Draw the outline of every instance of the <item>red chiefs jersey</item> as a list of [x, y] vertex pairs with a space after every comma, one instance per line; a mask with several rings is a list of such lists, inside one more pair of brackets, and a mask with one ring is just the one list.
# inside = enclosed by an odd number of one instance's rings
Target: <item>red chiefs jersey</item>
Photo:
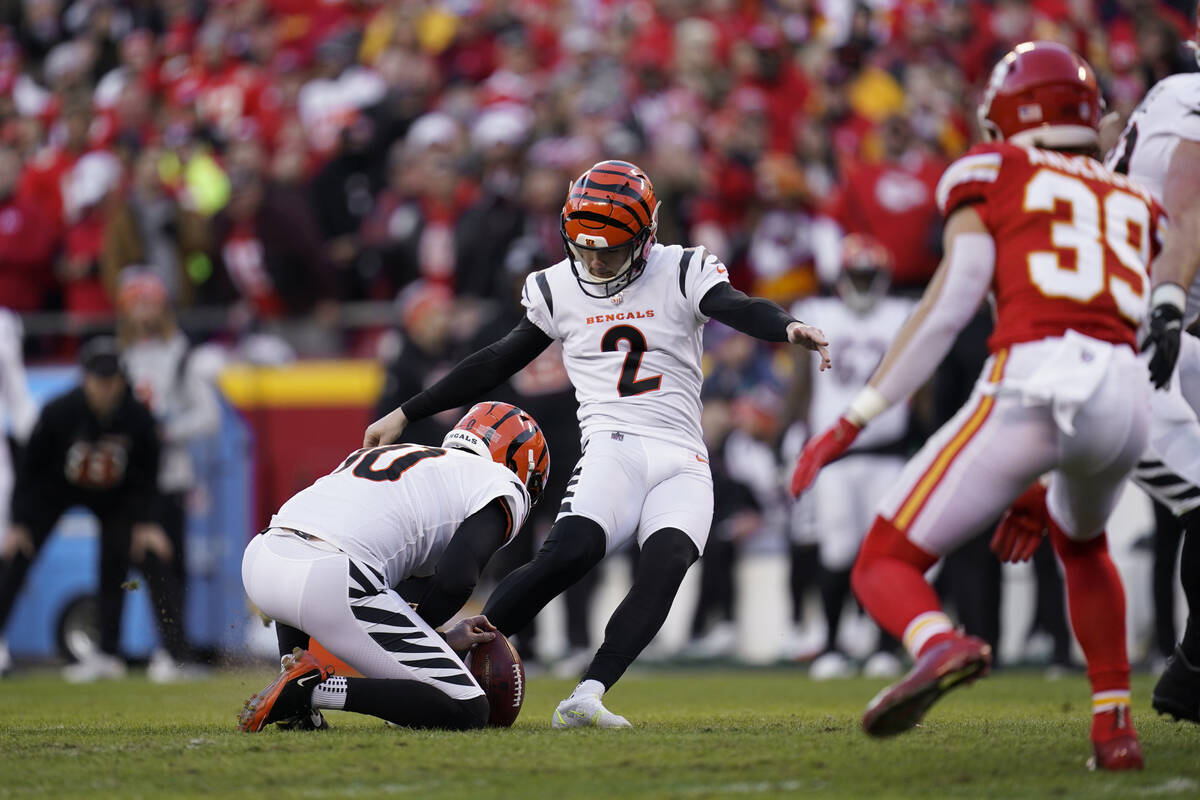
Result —
[[968, 204], [979, 214], [996, 244], [996, 262], [992, 285], [998, 319], [988, 345], [993, 352], [1016, 343], [1063, 335], [1069, 329], [1107, 342], [1136, 345], [1135, 332], [1146, 310], [1149, 281], [1147, 277], [1150, 260], [1159, 251], [1165, 226], [1163, 213], [1146, 190], [1092, 158], [1002, 143], [977, 145], [945, 171], [937, 187], [937, 202], [945, 217]]
[[914, 153], [896, 161], [875, 164], [859, 163], [847, 170], [840, 189], [827, 212], [846, 233], [868, 233], [879, 239], [893, 257], [893, 284], [900, 286], [924, 286], [936, 270], [938, 262], [938, 215], [933, 200], [938, 177], [942, 173], [943, 161]]

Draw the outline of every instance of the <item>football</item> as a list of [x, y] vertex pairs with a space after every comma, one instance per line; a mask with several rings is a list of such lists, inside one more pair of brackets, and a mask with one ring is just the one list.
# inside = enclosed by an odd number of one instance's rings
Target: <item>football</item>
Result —
[[516, 650], [503, 635], [497, 632], [496, 638], [489, 642], [477, 644], [468, 652], [467, 665], [470, 671], [483, 690], [490, 706], [488, 726], [510, 727], [517, 717], [523, 703], [525, 687], [525, 675], [523, 665]]

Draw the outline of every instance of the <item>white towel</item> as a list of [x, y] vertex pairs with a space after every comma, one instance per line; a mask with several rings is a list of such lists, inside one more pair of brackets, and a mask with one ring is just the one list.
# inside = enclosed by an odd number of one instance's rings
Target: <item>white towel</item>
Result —
[[998, 384], [984, 383], [981, 390], [987, 394], [1019, 394], [1026, 406], [1049, 405], [1056, 424], [1064, 434], [1075, 435], [1074, 419], [1079, 410], [1094, 394], [1107, 371], [1115, 349], [1113, 344], [1089, 337], [1070, 330], [1053, 345], [1049, 341], [1044, 359], [1039, 367], [1030, 375], [1020, 378], [1003, 377]]

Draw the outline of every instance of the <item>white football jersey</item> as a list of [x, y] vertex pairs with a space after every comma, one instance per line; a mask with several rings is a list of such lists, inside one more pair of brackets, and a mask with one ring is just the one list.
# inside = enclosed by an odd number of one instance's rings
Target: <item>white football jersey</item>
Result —
[[18, 442], [25, 443], [38, 417], [38, 409], [30, 394], [22, 354], [23, 328], [19, 317], [8, 309], [0, 308], [0, 431], [6, 423], [7, 428]]
[[[1162, 204], [1164, 183], [1174, 151], [1181, 140], [1200, 141], [1200, 73], [1185, 73], [1166, 77], [1151, 88], [1131, 115], [1119, 140], [1106, 157], [1105, 166], [1115, 172], [1125, 174], [1150, 191], [1156, 202]], [[1200, 281], [1195, 281], [1189, 289], [1186, 317], [1193, 320], [1200, 312]]]
[[[814, 297], [796, 302], [791, 314], [801, 320], [819, 320], [820, 327], [830, 343], [830, 352], [833, 365], [828, 375], [813, 381], [809, 418], [810, 429], [815, 432], [823, 431], [835, 423], [869, 379], [915, 306], [914, 301], [896, 297], [883, 297], [865, 314], [856, 313], [838, 297]], [[909, 408], [907, 402], [896, 404], [874, 419], [856, 439], [850, 452], [892, 444], [904, 436], [908, 428]]]
[[584, 442], [596, 431], [626, 432], [688, 445], [705, 453], [700, 424], [702, 374], [702, 327], [709, 318], [699, 311], [700, 301], [713, 286], [729, 280], [726, 267], [703, 247], [653, 245], [643, 274], [613, 298], [595, 298], [583, 292], [567, 259], [527, 277], [521, 298], [530, 320], [549, 336], [562, 341], [564, 362], [579, 403], [579, 420]]
[[529, 492], [513, 472], [499, 463], [465, 451], [407, 444], [362, 449], [348, 456], [339, 467], [289, 499], [271, 519], [271, 527], [291, 528], [318, 536], [351, 556], [376, 567], [392, 587], [407, 577], [432, 575], [448, 543], [462, 522], [496, 498], [503, 498], [511, 515], [510, 540], [524, 522], [530, 507]]

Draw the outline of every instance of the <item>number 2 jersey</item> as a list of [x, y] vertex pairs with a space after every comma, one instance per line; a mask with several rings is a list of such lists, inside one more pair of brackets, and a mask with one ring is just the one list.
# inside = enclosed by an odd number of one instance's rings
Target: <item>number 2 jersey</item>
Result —
[[[1106, 165], [1115, 172], [1124, 174], [1148, 189], [1157, 202], [1162, 203], [1165, 178], [1176, 148], [1181, 140], [1200, 141], [1200, 73], [1186, 73], [1166, 77], [1153, 86], [1132, 113], [1120, 138], [1106, 158]], [[1200, 281], [1195, 281], [1188, 289], [1187, 320], [1193, 320], [1200, 314]]]
[[506, 543], [522, 527], [531, 505], [527, 489], [508, 467], [465, 451], [404, 444], [361, 449], [346, 458], [340, 466], [288, 500], [271, 519], [270, 526], [294, 529], [320, 537], [345, 553], [375, 567], [392, 587], [408, 577], [431, 575], [452, 536], [465, 519], [500, 497], [511, 518]]
[[996, 305], [996, 325], [988, 344], [992, 353], [1013, 344], [1063, 335], [1068, 329], [1104, 341], [1136, 347], [1135, 331], [1146, 311], [1149, 262], [1161, 245], [1162, 212], [1146, 189], [1091, 158], [1002, 142], [977, 145], [947, 169], [937, 187], [937, 203], [947, 219], [958, 208], [970, 206], [979, 214], [996, 245], [995, 266], [991, 287]]
[[700, 424], [702, 374], [702, 327], [709, 318], [698, 309], [703, 296], [717, 284], [728, 281], [727, 270], [717, 257], [698, 247], [653, 245], [643, 274], [614, 298], [595, 298], [583, 292], [567, 259], [527, 277], [521, 298], [531, 322], [549, 336], [562, 341], [564, 363], [579, 403], [579, 421], [584, 442], [597, 430], [626, 432], [686, 445], [705, 453]]

